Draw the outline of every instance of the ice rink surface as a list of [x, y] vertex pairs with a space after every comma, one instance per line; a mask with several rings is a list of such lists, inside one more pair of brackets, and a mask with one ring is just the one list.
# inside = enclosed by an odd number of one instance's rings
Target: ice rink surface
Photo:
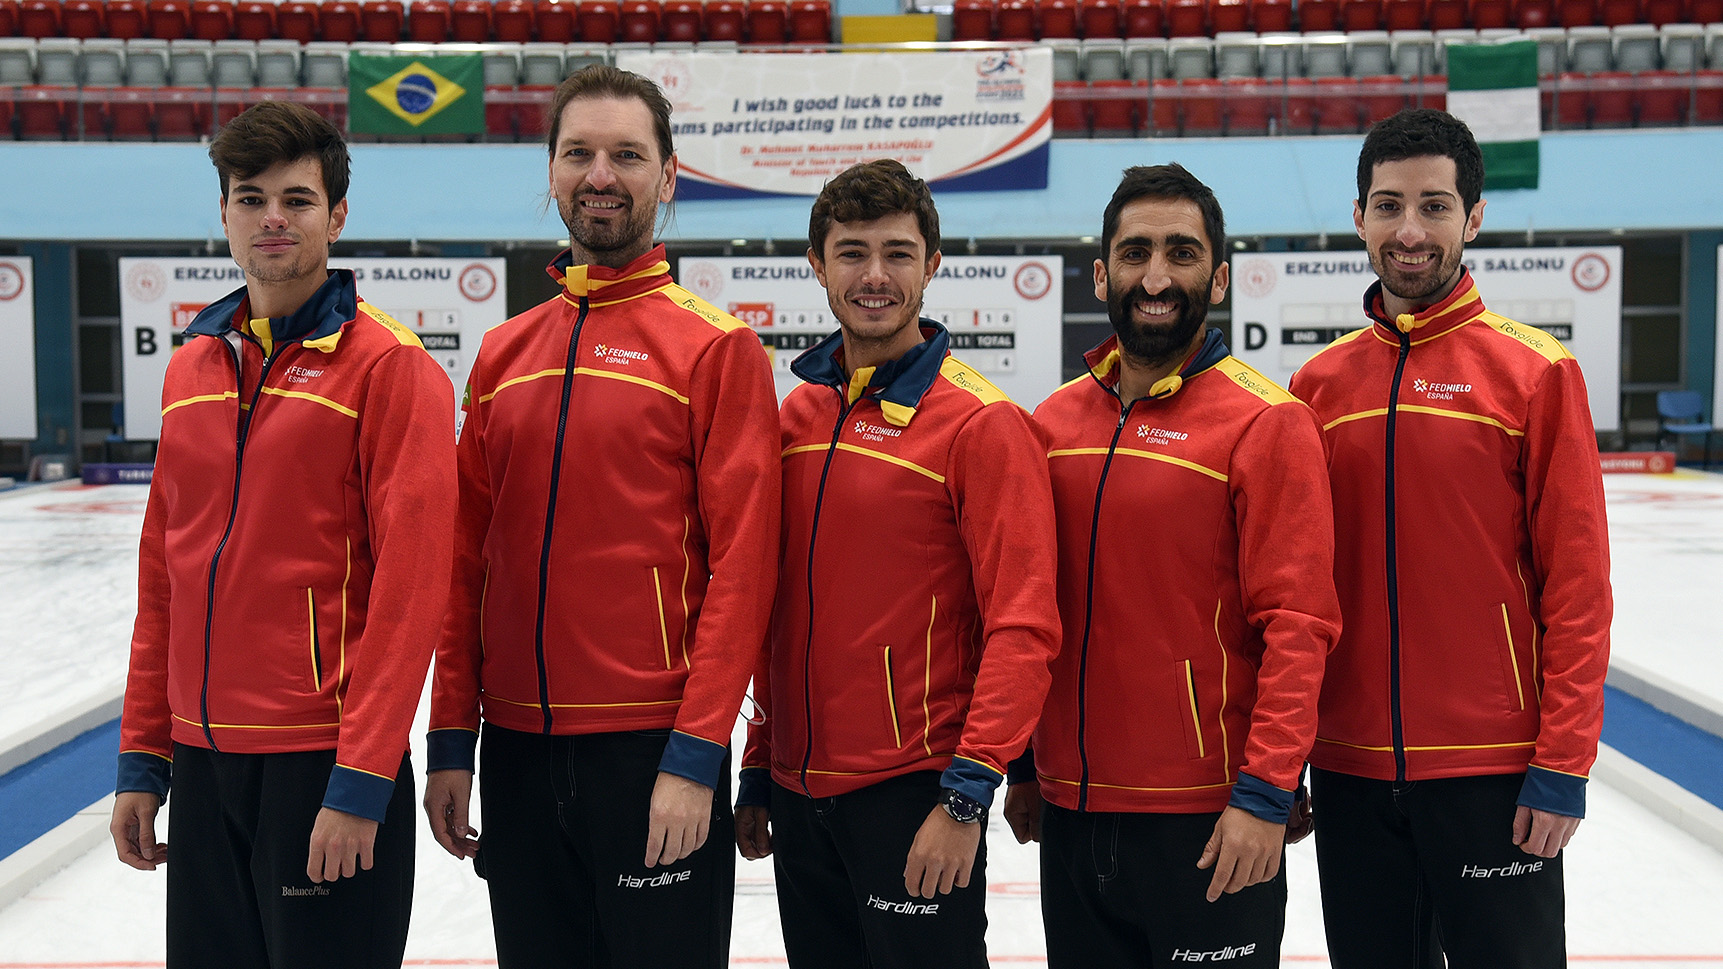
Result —
[[[25, 729], [56, 711], [121, 687], [135, 599], [136, 540], [146, 490], [135, 485], [91, 488], [69, 485], [0, 494], [0, 737]], [[1570, 964], [1588, 967], [1723, 967], [1723, 855], [1670, 826], [1618, 791], [1593, 781], [1586, 820], [1566, 854]], [[1614, 656], [1689, 688], [1723, 710], [1723, 658], [1718, 652], [1714, 599], [1723, 589], [1723, 477], [1685, 473], [1674, 476], [1607, 476], [1616, 604]], [[126, 869], [102, 846], [0, 911], [0, 969], [150, 968], [163, 965], [164, 875]], [[468, 865], [444, 855], [421, 828], [416, 900], [406, 966], [481, 967], [495, 965], [485, 892]], [[1017, 844], [997, 817], [990, 826], [989, 953], [994, 965], [1043, 965], [1035, 852]], [[769, 862], [739, 862], [732, 966], [784, 965]], [[1327, 966], [1312, 849], [1308, 841], [1288, 852], [1290, 892], [1283, 962], [1295, 966]]]

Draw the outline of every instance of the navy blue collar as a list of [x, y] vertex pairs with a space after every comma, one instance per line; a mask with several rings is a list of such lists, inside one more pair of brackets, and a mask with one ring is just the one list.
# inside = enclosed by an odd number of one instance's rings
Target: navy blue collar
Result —
[[[937, 379], [949, 350], [950, 336], [946, 329], [936, 321], [923, 317], [918, 322], [924, 340], [896, 359], [875, 367], [867, 378], [866, 393], [894, 406], [888, 411], [911, 414]], [[797, 357], [791, 364], [792, 372], [806, 382], [834, 387], [848, 396], [849, 377], [841, 364], [842, 333], [840, 329]]]
[[[269, 329], [275, 343], [318, 340], [335, 334], [346, 323], [356, 318], [358, 301], [353, 271], [344, 269], [331, 270], [325, 281], [312, 296], [294, 312], [283, 318], [271, 318]], [[203, 309], [186, 329], [188, 335], [220, 336], [232, 328], [248, 334], [249, 309], [248, 290], [242, 287]]]

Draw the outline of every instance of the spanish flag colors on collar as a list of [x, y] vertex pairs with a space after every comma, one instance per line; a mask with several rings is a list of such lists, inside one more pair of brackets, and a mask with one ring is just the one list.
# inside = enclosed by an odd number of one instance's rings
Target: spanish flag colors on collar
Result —
[[1410, 313], [1402, 313], [1391, 319], [1386, 314], [1382, 298], [1382, 284], [1379, 280], [1368, 288], [1364, 296], [1364, 312], [1374, 324], [1388, 331], [1387, 342], [1398, 343], [1398, 334], [1416, 334], [1419, 341], [1440, 335], [1474, 318], [1483, 311], [1483, 304], [1474, 281], [1468, 270], [1462, 266], [1453, 290], [1437, 303]]
[[566, 295], [572, 299], [587, 298], [612, 302], [644, 294], [669, 283], [669, 269], [664, 246], [658, 245], [620, 269], [586, 264], [574, 264], [572, 250], [563, 250], [547, 268], [547, 272], [562, 285]]

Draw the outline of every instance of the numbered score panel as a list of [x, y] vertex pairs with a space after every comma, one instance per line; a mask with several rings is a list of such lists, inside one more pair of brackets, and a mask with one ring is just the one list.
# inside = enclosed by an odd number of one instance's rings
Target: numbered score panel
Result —
[[30, 257], [8, 256], [0, 259], [0, 440], [34, 440], [38, 435], [34, 325], [33, 261]]
[[[936, 275], [925, 291], [922, 315], [939, 321], [950, 331], [952, 355], [971, 366], [1020, 405], [1031, 410], [1057, 388], [1061, 376], [1062, 257], [1041, 255], [1024, 257], [945, 256]], [[676, 275], [683, 286], [756, 330], [771, 360], [780, 400], [800, 382], [789, 369], [796, 357], [839, 328], [824, 291], [805, 256], [788, 257], [683, 257]]]
[[[354, 270], [359, 297], [416, 332], [428, 353], [449, 373], [457, 404], [484, 332], [506, 319], [504, 259], [420, 258], [339, 259], [339, 267]], [[184, 330], [202, 309], [244, 285], [243, 271], [228, 257], [128, 258], [120, 259], [122, 351], [127, 440], [151, 440], [159, 438], [161, 390], [170, 356], [186, 339]]]
[[[1593, 421], [1598, 430], [1620, 429], [1621, 247], [1615, 247], [1468, 249], [1463, 261], [1472, 274], [1487, 310], [1543, 330], [1561, 342], [1579, 361], [1586, 380]], [[1234, 354], [1283, 386], [1300, 366], [1335, 339], [1368, 324], [1362, 308], [1362, 294], [1377, 278], [1365, 252], [1241, 253], [1232, 258]], [[1467, 375], [1456, 374], [1451, 379], [1463, 382]]]

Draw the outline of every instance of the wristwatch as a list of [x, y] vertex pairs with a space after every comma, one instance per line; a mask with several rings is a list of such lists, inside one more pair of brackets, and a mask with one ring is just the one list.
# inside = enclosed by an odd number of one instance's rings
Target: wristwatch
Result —
[[951, 788], [941, 788], [940, 804], [951, 818], [957, 822], [967, 824], [978, 823], [986, 817], [987, 807], [979, 801]]

